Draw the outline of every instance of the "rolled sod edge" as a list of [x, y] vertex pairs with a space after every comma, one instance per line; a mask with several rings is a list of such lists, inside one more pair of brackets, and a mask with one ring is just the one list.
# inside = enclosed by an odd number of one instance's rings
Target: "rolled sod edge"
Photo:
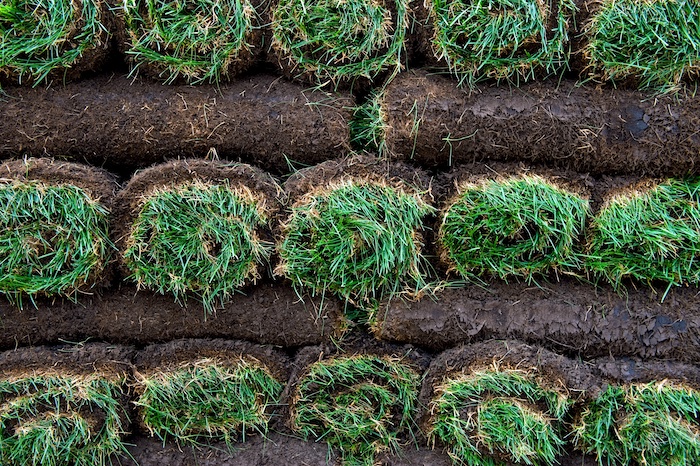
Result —
[[424, 166], [445, 167], [462, 162], [485, 161], [507, 161], [539, 164], [598, 175], [613, 175], [680, 176], [695, 171], [700, 144], [698, 132], [700, 98], [692, 97], [675, 100], [670, 96], [654, 98], [640, 92], [577, 86], [572, 81], [552, 82], [534, 82], [517, 88], [481, 86], [473, 91], [459, 88], [453, 79], [420, 71], [401, 73], [387, 88], [381, 100], [387, 150], [394, 157], [413, 161]]
[[158, 82], [131, 79], [121, 76], [103, 76], [51, 88], [14, 88], [6, 90], [10, 98], [0, 104], [5, 124], [0, 126], [0, 159], [29, 154], [47, 154], [101, 166], [122, 174], [172, 158], [216, 156], [223, 160], [250, 162], [275, 173], [288, 173], [290, 163], [314, 164], [349, 152], [349, 121], [354, 100], [348, 95], [307, 89], [270, 75], [248, 76], [221, 86], [164, 86]]

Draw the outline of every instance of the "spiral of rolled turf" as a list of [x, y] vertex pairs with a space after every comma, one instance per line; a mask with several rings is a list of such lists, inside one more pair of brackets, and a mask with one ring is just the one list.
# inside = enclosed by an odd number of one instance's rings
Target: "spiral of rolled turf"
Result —
[[610, 464], [650, 466], [659, 465], [678, 466], [700, 464], [700, 430], [698, 422], [700, 415], [700, 393], [695, 389], [666, 380], [661, 382], [620, 386], [611, 386], [586, 407], [574, 429], [576, 446], [583, 451], [597, 455], [600, 464]]
[[[16, 77], [20, 80], [29, 79], [38, 82], [44, 79], [54, 70], [66, 71], [71, 68], [81, 68], [84, 56], [107, 45], [110, 37], [107, 27], [104, 23], [103, 4], [100, 0], [9, 0], [0, 4], [0, 73]], [[92, 65], [87, 63], [88, 68]]]
[[534, 174], [500, 179], [464, 183], [458, 188], [458, 193], [444, 211], [438, 234], [443, 261], [465, 278], [473, 278], [483, 274], [487, 274], [506, 279], [511, 276], [524, 277], [529, 281], [535, 274], [544, 273], [552, 269], [575, 269], [581, 266], [581, 254], [575, 247], [585, 228], [586, 217], [589, 211], [588, 201]]
[[287, 276], [296, 285], [310, 288], [315, 295], [328, 291], [335, 293], [359, 306], [366, 305], [396, 293], [417, 294], [425, 285], [424, 273], [425, 265], [421, 252], [420, 231], [423, 227], [422, 218], [435, 210], [419, 194], [403, 188], [370, 181], [344, 180], [313, 191], [302, 197], [291, 209], [291, 214], [283, 228], [283, 239], [278, 245], [281, 262], [276, 272]]
[[657, 280], [669, 285], [694, 284], [700, 282], [700, 265], [696, 259], [700, 248], [700, 178], [672, 179], [649, 186], [628, 189], [613, 195], [607, 199], [600, 211], [593, 219], [589, 235], [585, 265], [595, 274], [618, 287], [623, 279], [629, 277], [648, 282]]
[[108, 237], [108, 211], [96, 200], [91, 198], [83, 189], [70, 184], [50, 185], [35, 181], [0, 183], [0, 243], [0, 292], [22, 305], [22, 295], [59, 295], [72, 297], [79, 289], [92, 285], [107, 263], [113, 247]]
[[98, 375], [39, 374], [0, 379], [0, 462], [5, 465], [57, 466], [98, 466], [111, 464], [110, 455], [127, 451], [121, 439], [125, 432], [125, 413], [119, 401], [123, 394], [123, 379], [105, 377]]
[[651, 88], [662, 91], [673, 90], [685, 78], [697, 76], [700, 66], [700, 16], [696, 13], [700, 5], [697, 0], [662, 0], [658, 1], [606, 0], [597, 9], [586, 29], [588, 41], [584, 51], [593, 73], [605, 79], [620, 82], [632, 80], [639, 88]]
[[204, 438], [224, 440], [227, 444], [239, 438], [245, 440], [246, 436], [253, 432], [265, 433], [272, 414], [270, 408], [278, 404], [283, 385], [271, 375], [265, 366], [253, 358], [241, 357], [238, 361], [232, 362], [206, 358], [182, 364], [177, 368], [150, 371], [139, 378], [138, 389], [141, 393], [135, 404], [140, 408], [142, 424], [162, 440], [173, 438], [178, 442], [195, 443]]
[[126, 243], [123, 258], [138, 285], [164, 293], [172, 293], [178, 301], [184, 301], [188, 293], [196, 295], [210, 312], [216, 305], [225, 303], [244, 284], [257, 278], [259, 266], [269, 258], [272, 245], [261, 239], [258, 232], [267, 222], [268, 212], [264, 197], [256, 194], [243, 185], [233, 187], [229, 183], [211, 184], [195, 181], [176, 186], [160, 187], [145, 196]]
[[450, 69], [464, 81], [470, 84], [484, 78], [509, 79], [532, 78], [537, 70], [547, 74], [561, 70], [568, 63], [568, 28], [573, 21], [574, 3], [568, 0], [431, 0], [427, 2], [434, 31], [432, 46], [436, 57], [446, 62]]
[[289, 65], [294, 75], [306, 75], [320, 83], [331, 82], [336, 83], [361, 77], [371, 79], [375, 78], [382, 72], [397, 72], [401, 66], [407, 28], [409, 24], [408, 3], [404, 0], [279, 0], [272, 8], [273, 45], [283, 66]]
[[328, 442], [330, 446], [337, 448], [344, 464], [372, 465], [377, 454], [386, 451], [395, 450], [398, 446], [398, 437], [404, 429], [410, 428], [416, 407], [419, 375], [399, 359], [372, 355], [359, 355], [350, 357], [339, 357], [314, 363], [305, 372], [298, 382], [291, 408], [292, 427], [304, 437]]
[[524, 370], [489, 368], [445, 378], [435, 390], [435, 396], [431, 403], [431, 413], [429, 437], [445, 445], [450, 456], [457, 464], [495, 466], [504, 462], [553, 465], [563, 449], [564, 441], [562, 422], [572, 402], [568, 399], [567, 394], [544, 386], [531, 374]]
[[161, 0], [124, 0], [124, 20], [129, 42], [126, 51], [132, 62], [134, 70], [144, 69], [151, 74], [158, 76], [169, 83], [181, 78], [189, 83], [216, 82], [245, 70], [254, 60], [254, 35], [260, 27], [255, 6], [249, 0], [190, 0], [173, 2]]

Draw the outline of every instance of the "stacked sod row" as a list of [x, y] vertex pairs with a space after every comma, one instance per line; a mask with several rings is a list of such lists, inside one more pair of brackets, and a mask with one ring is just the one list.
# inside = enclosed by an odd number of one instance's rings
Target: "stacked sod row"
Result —
[[79, 2], [34, 0], [12, 0], [0, 9], [1, 32], [0, 71], [21, 81], [41, 82], [47, 78], [97, 70], [108, 56], [113, 35], [133, 74], [142, 72], [169, 83], [179, 80], [190, 83], [218, 82], [239, 74], [267, 55], [287, 75], [320, 85], [380, 81], [399, 72], [409, 58], [445, 67], [469, 85], [487, 78], [518, 80], [567, 72], [572, 51], [582, 66], [575, 71], [582, 76], [665, 90], [694, 77], [697, 71], [699, 35], [695, 0], [648, 2], [621, 1], [575, 2], [568, 0], [501, 0], [495, 3], [478, 0], [434, 0], [424, 3], [401, 0], [380, 1], [284, 0], [269, 2], [242, 0], [199, 0], [174, 4], [157, 0], [126, 0], [112, 4], [99, 0]]
[[0, 439], [2, 464], [103, 465], [130, 454], [126, 445], [152, 435], [165, 444], [200, 447], [223, 445], [231, 452], [252, 438], [266, 436], [274, 431], [326, 444], [341, 464], [374, 464], [415, 448], [430, 448], [447, 453], [453, 464], [490, 465], [503, 463], [556, 465], [564, 456], [590, 454], [601, 464], [692, 464], [700, 459], [699, 423], [700, 397], [698, 367], [669, 363], [662, 367], [640, 362], [637, 376], [620, 376], [628, 369], [626, 364], [602, 360], [587, 364], [514, 341], [495, 341], [449, 350], [431, 359], [414, 348], [370, 345], [344, 352], [323, 347], [307, 347], [299, 352], [293, 363], [283, 354], [269, 347], [224, 340], [182, 340], [141, 350], [98, 343], [77, 347], [20, 349], [0, 354]]
[[2, 167], [10, 176], [3, 180], [1, 193], [9, 208], [2, 212], [4, 245], [0, 291], [21, 305], [22, 297], [59, 296], [71, 298], [100, 284], [113, 253], [119, 259], [122, 276], [142, 288], [169, 295], [184, 305], [188, 297], [195, 297], [210, 314], [273, 268], [273, 249], [278, 257], [273, 274], [289, 279], [300, 294], [337, 296], [359, 310], [370, 310], [395, 297], [418, 298], [443, 286], [424, 254], [425, 236], [434, 218], [434, 247], [447, 271], [468, 282], [487, 282], [494, 278], [532, 283], [565, 274], [607, 283], [623, 291], [632, 279], [654, 286], [697, 285], [700, 277], [695, 256], [700, 244], [700, 179], [646, 181], [605, 193], [594, 216], [585, 188], [575, 183], [513, 169], [499, 176], [474, 174], [474, 169], [452, 175], [456, 184], [439, 214], [430, 202], [429, 178], [418, 169], [362, 155], [325, 163], [295, 173], [282, 187], [269, 175], [248, 165], [201, 161], [180, 161], [153, 167], [135, 175], [116, 196], [108, 232], [108, 214], [116, 186], [111, 178], [98, 170], [39, 158], [7, 163]]

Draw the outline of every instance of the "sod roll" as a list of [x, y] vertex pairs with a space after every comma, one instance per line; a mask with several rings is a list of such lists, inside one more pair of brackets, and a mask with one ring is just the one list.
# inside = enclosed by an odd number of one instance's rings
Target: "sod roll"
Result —
[[267, 435], [269, 425], [275, 418], [275, 410], [280, 404], [280, 396], [288, 377], [287, 368], [289, 362], [284, 355], [270, 348], [242, 342], [221, 340], [181, 340], [166, 344], [150, 346], [138, 354], [135, 390], [139, 423], [142, 431], [158, 438], [163, 442], [173, 441], [181, 445], [196, 445], [204, 442], [221, 441], [232, 447], [239, 442], [245, 442], [256, 434]]
[[464, 84], [471, 85], [486, 79], [506, 80], [516, 82], [527, 80], [563, 71], [568, 64], [569, 52], [569, 34], [574, 25], [574, 13], [576, 9], [573, 1], [567, 0], [530, 1], [526, 0], [502, 0], [498, 1], [466, 0], [430, 0], [424, 3], [428, 11], [427, 27], [431, 33], [429, 49], [432, 53], [429, 59], [433, 64], [445, 66]]
[[349, 148], [349, 131], [347, 122], [351, 114], [352, 99], [346, 95], [308, 90], [268, 75], [258, 75], [217, 87], [165, 86], [155, 82], [133, 81], [125, 77], [101, 77], [61, 87], [7, 90], [11, 98], [1, 104], [5, 123], [0, 126], [0, 156], [5, 158], [22, 154], [52, 154], [109, 168], [121, 174], [170, 158], [215, 155], [222, 159], [249, 162], [276, 172], [288, 172], [290, 163], [312, 164], [344, 154]]
[[685, 361], [692, 361], [700, 357], [700, 304], [697, 288], [673, 288], [664, 296], [665, 288], [629, 287], [623, 296], [610, 287], [589, 285], [572, 278], [563, 277], [557, 282], [542, 282], [539, 287], [522, 283], [493, 281], [486, 286], [474, 285], [444, 290], [431, 299], [427, 298], [417, 301], [394, 300], [380, 309], [372, 326], [373, 333], [381, 339], [435, 349], [449, 348], [461, 343], [473, 343], [495, 338], [514, 338], [567, 354], [589, 358], [610, 354], [620, 357], [629, 356], [669, 358]]
[[108, 216], [116, 184], [112, 176], [98, 169], [49, 159], [16, 160], [0, 165], [0, 203], [3, 207], [0, 214], [0, 293], [22, 308], [24, 301], [40, 296], [68, 297], [74, 300], [81, 294], [88, 292], [105, 279], [105, 270], [115, 249], [108, 236]]
[[383, 0], [370, 2], [359, 0], [276, 0], [271, 6], [272, 48], [275, 52], [278, 64], [287, 75], [322, 85], [330, 83], [334, 85], [352, 83], [359, 79], [372, 81], [384, 74], [397, 73], [402, 66], [407, 32], [410, 25], [410, 8], [408, 0]]
[[123, 439], [130, 428], [125, 403], [130, 351], [125, 348], [96, 344], [80, 348], [42, 348], [22, 349], [0, 354], [0, 458], [3, 464], [42, 466], [74, 465], [81, 466], [110, 464], [115, 455], [123, 455], [127, 452]]
[[105, 1], [96, 0], [71, 1], [67, 0], [12, 0], [3, 3], [0, 7], [0, 81], [38, 84], [54, 78], [62, 83], [65, 79], [75, 78], [87, 71], [97, 71], [107, 58], [111, 44], [112, 16]]
[[662, 97], [651, 99], [648, 95], [633, 91], [598, 89], [588, 86], [577, 86], [572, 82], [537, 82], [523, 85], [519, 88], [481, 86], [473, 91], [459, 89], [453, 79], [418, 71], [402, 73], [388, 86], [381, 100], [380, 120], [388, 152], [396, 157], [414, 160], [421, 165], [444, 167], [460, 162], [483, 161], [512, 161], [535, 163], [597, 174], [644, 174], [656, 176], [684, 175], [697, 165], [700, 140], [697, 130], [700, 99], [692, 97]]
[[263, 4], [259, 1], [237, 0], [218, 1], [202, 0], [185, 3], [175, 3], [158, 0], [126, 0], [119, 12], [120, 33], [126, 36], [120, 42], [131, 67], [131, 76], [142, 73], [161, 79], [167, 84], [179, 81], [195, 84], [202, 83], [217, 83], [241, 73], [251, 66], [263, 50], [262, 27]]

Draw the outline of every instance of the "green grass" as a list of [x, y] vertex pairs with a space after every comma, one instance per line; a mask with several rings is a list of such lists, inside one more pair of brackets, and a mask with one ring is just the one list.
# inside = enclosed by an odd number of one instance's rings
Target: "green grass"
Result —
[[609, 199], [592, 222], [588, 243], [586, 265], [590, 271], [619, 288], [623, 279], [629, 277], [648, 282], [655, 280], [661, 281], [671, 286], [690, 283], [697, 284], [700, 280], [700, 264], [697, 260], [700, 244], [700, 179], [676, 180], [672, 179], [646, 190], [621, 193]]
[[126, 264], [132, 272], [131, 277], [139, 286], [174, 295], [177, 301], [184, 302], [189, 293], [201, 300], [207, 312], [212, 312], [217, 305], [223, 305], [244, 284], [257, 278], [259, 266], [268, 260], [272, 246], [258, 236], [257, 230], [266, 226], [268, 213], [265, 203], [244, 186], [232, 187], [227, 184], [207, 185], [199, 181], [174, 187], [163, 188], [147, 196], [132, 227], [123, 256]]
[[534, 78], [536, 69], [549, 75], [560, 71], [567, 66], [569, 57], [568, 30], [573, 24], [574, 2], [570, 0], [431, 0], [426, 1], [435, 32], [432, 41], [436, 57], [446, 61], [451, 71], [460, 77], [461, 82], [471, 85], [483, 79], [489, 78], [513, 80]]
[[32, 298], [37, 295], [74, 297], [78, 289], [91, 285], [105, 266], [114, 247], [108, 239], [108, 211], [79, 187], [71, 185], [46, 185], [40, 182], [8, 182], [0, 185], [0, 249], [0, 292], [21, 306], [23, 294]]
[[624, 386], [611, 386], [586, 408], [575, 428], [575, 440], [578, 447], [585, 452], [595, 454], [600, 465], [679, 466], [700, 464], [700, 430], [698, 424], [700, 413], [700, 393], [685, 386], [664, 382]]
[[551, 270], [572, 270], [581, 266], [581, 255], [576, 249], [576, 245], [585, 228], [586, 217], [589, 212], [588, 201], [573, 193], [569, 192], [538, 176], [525, 175], [499, 180], [488, 180], [478, 183], [466, 183], [460, 186], [458, 194], [444, 212], [438, 235], [444, 261], [465, 278], [472, 279], [484, 274], [488, 274], [505, 279], [512, 276], [525, 278], [530, 282], [535, 274], [545, 273]]
[[167, 84], [181, 78], [192, 84], [204, 82], [218, 82], [228, 75], [229, 67], [250, 51], [250, 42], [253, 31], [258, 28], [257, 13], [248, 0], [196, 0], [188, 1], [142, 0], [124, 0], [124, 16], [130, 43], [126, 53], [133, 59], [135, 72], [141, 66], [147, 64], [158, 70]]
[[383, 90], [376, 90], [371, 92], [366, 101], [353, 109], [353, 116], [349, 123], [352, 147], [357, 151], [366, 151], [380, 155], [384, 155], [386, 151], [386, 136], [387, 126], [382, 115], [383, 112], [381, 102]]
[[295, 287], [308, 287], [314, 294], [335, 293], [358, 306], [370, 306], [378, 300], [401, 293], [415, 296], [426, 287], [423, 271], [426, 265], [421, 253], [420, 231], [423, 227], [422, 218], [435, 210], [417, 194], [401, 188], [371, 182], [346, 180], [309, 193], [292, 207], [290, 216], [283, 228], [283, 240], [277, 245], [281, 261], [276, 272], [291, 279]]
[[119, 401], [123, 395], [122, 388], [123, 380], [110, 380], [95, 374], [84, 376], [60, 375], [37, 375], [15, 378], [0, 378], [0, 462], [4, 465], [58, 466], [98, 466], [111, 464], [110, 455], [127, 452], [121, 440], [124, 430], [125, 413]]
[[666, 0], [648, 1], [626, 0], [605, 0], [587, 27], [588, 43], [585, 52], [593, 70], [607, 80], [618, 81], [633, 79], [640, 88], [650, 88], [662, 91], [672, 90], [678, 86], [682, 79], [697, 76], [700, 63], [700, 17], [697, 13], [699, 5], [696, 0]]
[[[377, 0], [373, 1], [357, 0], [279, 0], [272, 12], [273, 46], [281, 56], [282, 60], [289, 59], [299, 74], [307, 73], [313, 75], [319, 83], [324, 84], [329, 81], [337, 84], [340, 80], [352, 80], [359, 77], [373, 79], [386, 70], [393, 73], [400, 71], [407, 28], [409, 23], [408, 2], [404, 0]], [[393, 14], [387, 2], [392, 2], [396, 9]]]
[[369, 355], [359, 355], [350, 357], [340, 357], [312, 364], [300, 379], [292, 402], [291, 413], [292, 428], [307, 439], [322, 440], [338, 450], [343, 464], [373, 466], [377, 454], [388, 451], [396, 451], [399, 445], [398, 437], [404, 429], [412, 430], [419, 386], [419, 376], [399, 359]]
[[87, 50], [105, 46], [109, 39], [109, 34], [103, 22], [100, 3], [95, 0], [85, 0], [81, 2], [72, 2], [68, 0], [4, 0], [0, 5], [0, 73], [17, 74], [21, 83], [23, 77], [29, 77], [37, 83], [45, 79], [51, 71], [69, 68], [76, 65]]
[[248, 434], [254, 432], [265, 434], [271, 417], [270, 407], [279, 404], [279, 398], [283, 387], [264, 366], [255, 360], [241, 359], [235, 363], [226, 363], [212, 359], [203, 359], [180, 367], [174, 370], [160, 370], [141, 376], [139, 382], [142, 392], [136, 404], [140, 408], [142, 421], [147, 428], [164, 442], [170, 437], [181, 443], [197, 443], [202, 439], [224, 440], [228, 445], [239, 437], [243, 442]]
[[539, 465], [553, 465], [557, 463], [557, 458], [563, 451], [564, 440], [562, 430], [562, 422], [573, 402], [565, 394], [541, 386], [536, 379], [523, 370], [497, 370], [489, 369], [447, 378], [436, 389], [436, 395], [431, 405], [431, 423], [429, 437], [433, 442], [437, 440], [446, 446], [448, 453], [455, 463], [476, 466], [494, 466], [502, 464], [504, 460], [520, 464]]

